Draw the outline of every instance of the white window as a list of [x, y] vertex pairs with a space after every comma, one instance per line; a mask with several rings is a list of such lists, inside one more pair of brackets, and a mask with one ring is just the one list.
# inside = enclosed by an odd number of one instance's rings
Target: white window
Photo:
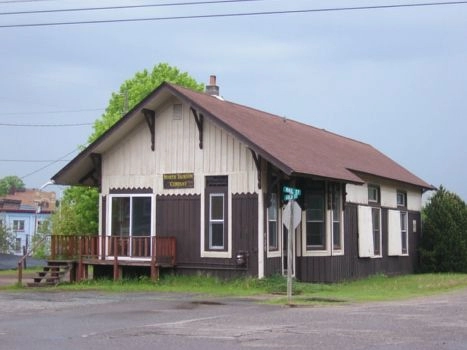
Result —
[[400, 212], [401, 230], [401, 249], [402, 255], [408, 255], [408, 217], [407, 212]]
[[271, 196], [269, 206], [267, 210], [268, 228], [268, 247], [269, 251], [276, 251], [279, 249], [278, 240], [278, 226], [277, 222], [278, 218], [278, 207], [277, 194], [273, 193]]
[[401, 191], [397, 191], [397, 206], [400, 207], [406, 207], [407, 205], [407, 194], [405, 192]]
[[308, 250], [325, 250], [327, 242], [326, 241], [325, 209], [325, 200], [324, 191], [317, 191], [308, 194], [306, 198], [307, 203], [306, 206], [306, 246]]
[[395, 256], [408, 255], [408, 216], [407, 212], [403, 211], [393, 210], [388, 210], [388, 256]]
[[379, 203], [380, 201], [380, 190], [378, 186], [374, 185], [368, 185], [368, 202], [373, 203]]
[[206, 176], [205, 181], [206, 181], [205, 196], [205, 224], [202, 242], [204, 246], [204, 256], [217, 257], [224, 257], [230, 254], [229, 243], [230, 240], [229, 235], [228, 218], [229, 214], [228, 198], [228, 176], [221, 175], [219, 176]]
[[380, 208], [372, 208], [372, 222], [373, 238], [374, 252], [374, 256], [381, 256], [381, 252], [382, 248], [381, 249], [382, 241], [381, 219], [381, 212]]
[[20, 231], [20, 232], [24, 231], [25, 225], [25, 224], [24, 220], [13, 220], [13, 231], [17, 231], [16, 232]]
[[330, 197], [332, 202], [330, 206], [331, 208], [331, 218], [332, 220], [331, 231], [333, 246], [333, 250], [343, 250], [343, 240], [342, 209], [342, 193], [340, 184], [335, 184], [332, 186], [330, 186], [331, 195]]
[[224, 205], [225, 197], [223, 193], [210, 193], [209, 219], [209, 249], [224, 249], [224, 228], [225, 224], [224, 220], [225, 216], [224, 209]]
[[111, 211], [110, 215], [111, 219], [111, 224], [110, 231], [112, 236], [151, 236], [151, 215], [152, 211], [151, 207], [152, 203], [152, 199], [150, 195], [111, 195]]
[[380, 208], [369, 207], [365, 206], [358, 206], [358, 235], [359, 257], [381, 257], [382, 243], [381, 236], [381, 212]]

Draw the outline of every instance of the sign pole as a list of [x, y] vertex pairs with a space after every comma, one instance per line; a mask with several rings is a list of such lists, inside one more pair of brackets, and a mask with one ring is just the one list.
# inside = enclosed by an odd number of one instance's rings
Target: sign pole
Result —
[[290, 222], [288, 232], [288, 237], [287, 268], [287, 292], [288, 304], [292, 304], [292, 281], [293, 253], [293, 236], [295, 229], [294, 230], [293, 219], [294, 216], [293, 209], [294, 200], [293, 199], [289, 202], [292, 204], [290, 208], [291, 212], [290, 218]]

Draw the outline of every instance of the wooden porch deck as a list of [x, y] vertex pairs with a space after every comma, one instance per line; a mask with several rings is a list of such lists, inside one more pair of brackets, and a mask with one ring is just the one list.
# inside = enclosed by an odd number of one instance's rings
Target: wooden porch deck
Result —
[[123, 272], [123, 267], [127, 266], [144, 267], [150, 268], [151, 279], [156, 280], [159, 276], [159, 272], [160, 268], [173, 268], [176, 264], [176, 239], [173, 237], [131, 237], [109, 236], [85, 236], [63, 235], [51, 235], [51, 253], [49, 261], [69, 261], [75, 266], [74, 271], [71, 275], [73, 280], [78, 281], [89, 278], [88, 270], [89, 266], [113, 266], [113, 280], [121, 279]]

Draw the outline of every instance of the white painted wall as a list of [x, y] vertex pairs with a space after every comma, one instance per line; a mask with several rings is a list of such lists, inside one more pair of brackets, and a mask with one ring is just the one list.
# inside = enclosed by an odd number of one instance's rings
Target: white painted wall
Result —
[[[110, 188], [134, 188], [151, 187], [158, 194], [173, 194], [202, 193], [204, 189], [204, 175], [229, 175], [229, 186], [232, 193], [257, 193], [257, 171], [251, 154], [247, 147], [228, 133], [205, 118], [203, 134], [203, 149], [199, 149], [199, 133], [193, 116], [188, 106], [183, 104], [183, 116], [181, 120], [173, 120], [172, 115], [172, 108], [174, 103], [181, 103], [174, 99], [156, 111], [156, 117], [155, 152], [151, 150], [150, 135], [148, 127], [145, 122], [141, 123], [112, 149], [102, 155], [102, 193], [107, 194]], [[190, 173], [194, 173], [195, 188], [191, 189], [175, 189], [167, 190], [163, 189], [163, 174], [170, 173]]]

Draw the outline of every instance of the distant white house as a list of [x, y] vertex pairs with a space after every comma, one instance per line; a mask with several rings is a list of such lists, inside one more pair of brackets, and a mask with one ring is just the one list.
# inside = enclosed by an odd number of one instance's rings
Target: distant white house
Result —
[[56, 196], [54, 192], [43, 192], [36, 189], [28, 189], [15, 191], [5, 196], [0, 197], [0, 225], [4, 226], [15, 234], [15, 244], [12, 253], [19, 255], [23, 255], [23, 250], [31, 244], [34, 235], [38, 233], [47, 232], [49, 228], [48, 221], [51, 215], [55, 211], [56, 203]]

